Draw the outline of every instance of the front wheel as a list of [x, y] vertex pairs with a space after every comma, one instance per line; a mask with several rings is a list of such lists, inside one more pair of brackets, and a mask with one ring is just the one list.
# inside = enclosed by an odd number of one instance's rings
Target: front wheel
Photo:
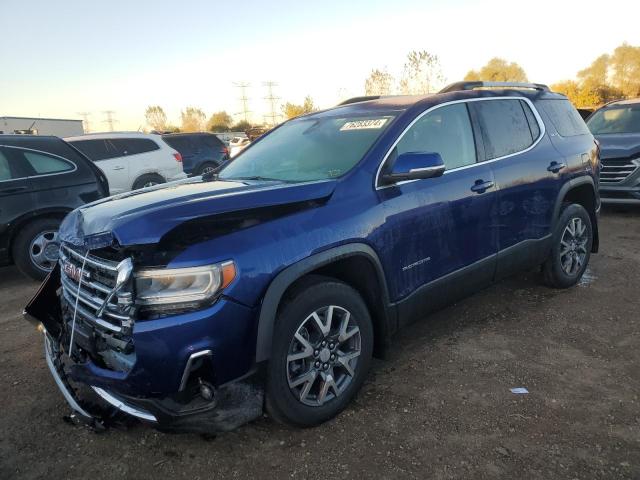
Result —
[[557, 222], [553, 235], [553, 245], [549, 256], [543, 265], [543, 275], [545, 283], [549, 286], [556, 288], [567, 288], [574, 285], [579, 281], [587, 267], [590, 257], [593, 240], [593, 231], [590, 216], [584, 207], [578, 204], [570, 204], [562, 212]]
[[317, 425], [333, 417], [345, 408], [360, 388], [369, 370], [373, 348], [373, 333], [370, 315], [365, 303], [356, 290], [344, 283], [329, 278], [313, 276], [307, 279], [299, 285], [281, 308], [277, 319], [271, 358], [268, 367], [267, 392], [267, 410], [276, 420], [296, 426], [308, 427]]

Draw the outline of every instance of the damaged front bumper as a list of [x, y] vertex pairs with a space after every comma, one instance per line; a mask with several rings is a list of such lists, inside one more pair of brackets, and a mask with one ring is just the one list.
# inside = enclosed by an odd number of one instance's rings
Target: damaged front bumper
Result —
[[[80, 334], [74, 338], [71, 358], [60, 303], [60, 272], [57, 266], [25, 309], [25, 317], [37, 325], [44, 333], [46, 362], [56, 384], [74, 413], [74, 418], [95, 427], [107, 425], [121, 413], [164, 431], [213, 433], [231, 430], [261, 415], [263, 408], [263, 385], [260, 375], [247, 368], [244, 374], [237, 374], [239, 366], [246, 363], [233, 345], [248, 338], [244, 330], [236, 328], [250, 318], [250, 310], [233, 302], [221, 301], [206, 310], [135, 323], [132, 338], [136, 353], [136, 361], [129, 372], [112, 371], [97, 363], [82, 350], [86, 345], [86, 338], [79, 344]], [[211, 366], [206, 375], [191, 375], [196, 367], [201, 369], [204, 357]]]

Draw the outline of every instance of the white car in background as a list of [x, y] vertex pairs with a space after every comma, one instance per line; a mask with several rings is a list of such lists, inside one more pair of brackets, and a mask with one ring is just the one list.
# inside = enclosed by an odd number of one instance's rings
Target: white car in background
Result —
[[238, 154], [251, 143], [250, 139], [245, 136], [245, 137], [236, 136], [230, 140], [229, 145], [229, 157], [232, 158]]
[[176, 180], [187, 178], [183, 170], [182, 158], [180, 153], [167, 145], [160, 136], [155, 134], [109, 132], [107, 133], [97, 133], [65, 138], [64, 140], [74, 146], [95, 163], [104, 173], [108, 179], [111, 195]]

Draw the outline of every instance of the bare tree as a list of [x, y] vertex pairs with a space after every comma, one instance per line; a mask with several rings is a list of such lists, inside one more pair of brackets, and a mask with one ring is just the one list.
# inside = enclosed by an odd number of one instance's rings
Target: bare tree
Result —
[[366, 80], [365, 83], [365, 95], [390, 95], [393, 87], [394, 79], [392, 75], [385, 70], [374, 69]]
[[183, 111], [181, 113], [181, 131], [186, 132], [195, 132], [204, 131], [206, 116], [204, 112], [200, 108], [192, 107], [188, 107]]
[[404, 66], [402, 77], [400, 83], [400, 90], [402, 94], [415, 94], [419, 95], [432, 93], [444, 82], [444, 78], [438, 56], [430, 53], [425, 50], [420, 51], [413, 51], [408, 54], [407, 61]]
[[146, 122], [151, 128], [153, 130], [162, 132], [167, 130], [167, 119], [166, 115], [164, 111], [159, 105], [147, 107], [145, 114]]

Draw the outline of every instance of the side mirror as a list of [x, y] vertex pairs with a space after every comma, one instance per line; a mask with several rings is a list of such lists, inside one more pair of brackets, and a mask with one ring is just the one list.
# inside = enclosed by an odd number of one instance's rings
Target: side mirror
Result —
[[391, 184], [407, 180], [424, 179], [441, 176], [445, 170], [445, 165], [439, 153], [431, 152], [407, 152], [399, 155], [391, 169], [391, 171], [383, 175], [382, 179], [385, 184]]

